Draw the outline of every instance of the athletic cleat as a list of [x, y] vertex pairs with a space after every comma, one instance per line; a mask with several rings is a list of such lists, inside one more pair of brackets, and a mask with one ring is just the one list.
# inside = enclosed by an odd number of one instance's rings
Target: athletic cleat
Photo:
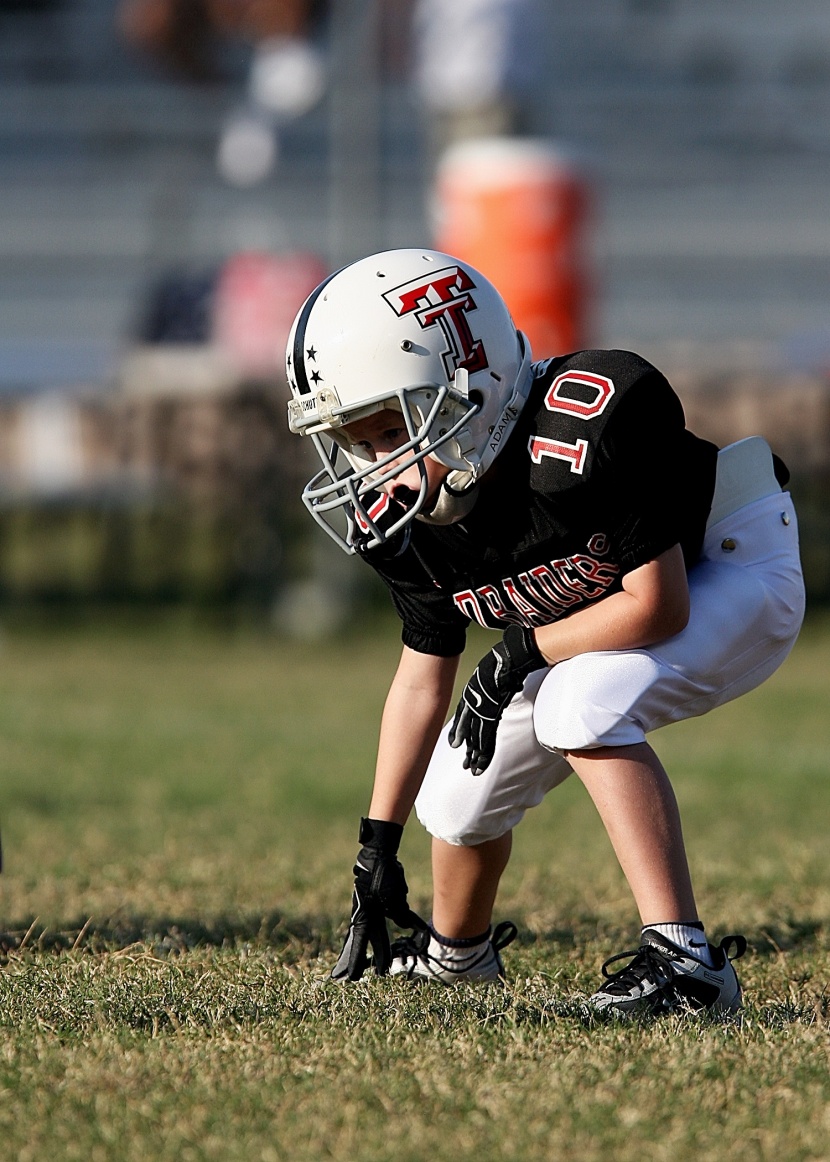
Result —
[[[735, 1013], [741, 1008], [741, 988], [731, 961], [742, 957], [747, 947], [745, 937], [738, 935], [727, 936], [717, 947], [709, 945], [713, 968], [653, 930], [646, 929], [643, 934], [643, 943], [638, 950], [621, 953], [608, 959], [601, 967], [606, 983], [588, 999], [587, 1009], [592, 1015], [625, 1016], [637, 1014], [662, 1015], [674, 1012], [706, 1010], [715, 1013]], [[610, 965], [628, 957], [632, 958], [625, 967], [613, 973], [607, 972]], [[729, 950], [734, 941], [735, 956], [729, 957]]]
[[510, 921], [499, 923], [484, 948], [473, 949], [468, 957], [459, 956], [456, 949], [456, 959], [448, 960], [433, 955], [434, 948], [441, 946], [427, 932], [420, 932], [411, 937], [405, 937], [393, 943], [390, 975], [401, 976], [411, 980], [435, 980], [447, 985], [463, 982], [496, 982], [504, 980], [504, 968], [499, 952], [514, 940], [517, 934], [517, 927]]

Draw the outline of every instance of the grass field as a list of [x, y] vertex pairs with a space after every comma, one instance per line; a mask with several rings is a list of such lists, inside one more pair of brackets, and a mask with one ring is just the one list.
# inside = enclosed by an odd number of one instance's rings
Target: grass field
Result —
[[[373, 978], [344, 989], [326, 981], [347, 914], [357, 823], [367, 801], [379, 709], [398, 649], [395, 625], [318, 653], [246, 630], [219, 633], [176, 626], [7, 633], [0, 652], [0, 798], [5, 864], [0, 890], [0, 939], [9, 953], [0, 972], [0, 1140], [7, 1159], [297, 1160], [552, 1159], [692, 1159], [702, 1150], [731, 1159], [830, 1159], [830, 877], [828, 873], [830, 620], [813, 621], [787, 666], [763, 689], [706, 719], [674, 726], [654, 739], [678, 788], [702, 911], [713, 935], [743, 930], [751, 946], [740, 966], [748, 1003], [742, 1021], [675, 1018], [649, 1025], [592, 1027], [580, 1019], [576, 1001], [595, 986], [602, 959], [636, 942], [637, 919], [601, 828], [576, 779], [556, 791], [521, 826], [497, 913], [518, 923], [521, 937], [508, 951], [509, 988], [420, 988]], [[403, 854], [415, 907], [429, 911], [428, 841], [416, 823], [405, 834]], [[487, 639], [472, 640], [470, 665]]]

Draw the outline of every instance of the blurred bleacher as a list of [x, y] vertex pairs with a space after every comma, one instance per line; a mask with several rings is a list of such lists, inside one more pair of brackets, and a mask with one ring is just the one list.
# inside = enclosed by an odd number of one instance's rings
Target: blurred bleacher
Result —
[[[677, 377], [691, 401], [745, 391], [747, 373], [771, 391], [790, 376], [824, 384], [830, 369], [830, 11], [825, 0], [732, 0], [584, 0], [579, 5], [547, 4], [546, 69], [532, 109], [532, 129], [570, 146], [592, 171], [600, 193], [595, 342], [637, 348]], [[221, 80], [189, 85], [124, 45], [116, 32], [114, 0], [2, 0], [0, 8], [0, 391], [6, 413], [23, 398], [54, 391], [76, 400], [120, 393], [126, 356], [146, 332], [153, 288], [171, 277], [208, 280], [229, 257], [242, 250], [316, 253], [325, 267], [340, 259], [350, 244], [332, 230], [331, 100], [281, 129], [278, 166], [259, 186], [232, 188], [216, 171], [216, 149], [222, 125], [243, 103], [251, 46], [230, 42], [222, 49]], [[385, 68], [379, 94], [375, 196], [351, 205], [354, 245], [363, 250], [429, 241], [429, 170], [422, 145], [423, 127], [403, 69]], [[86, 479], [65, 451], [75, 423], [53, 407], [29, 415], [27, 431], [47, 432], [64, 480]], [[812, 461], [828, 442], [827, 419], [811, 420]], [[96, 480], [117, 478], [124, 458], [119, 452]], [[0, 480], [8, 501], [20, 486]], [[829, 566], [818, 588], [830, 593]], [[123, 496], [134, 486], [121, 475]]]
[[[602, 192], [602, 228], [598, 243], [602, 291], [596, 338], [636, 346], [680, 338], [705, 343], [737, 338], [795, 342], [826, 331], [830, 228], [830, 10], [817, 0], [719, 2], [696, 0], [587, 0], [578, 6], [550, 4], [546, 80], [535, 107], [536, 128], [582, 151], [593, 162]], [[7, 0], [0, 7], [0, 374], [3, 386], [100, 375], [136, 324], [147, 285], [175, 266], [200, 270], [241, 248], [330, 251], [327, 110], [325, 104], [284, 130], [280, 163], [272, 176], [251, 190], [232, 189], [216, 173], [215, 152], [221, 123], [242, 101], [248, 49], [229, 44], [223, 83], [191, 85], [172, 79], [122, 44], [115, 30], [113, 0]], [[383, 91], [380, 215], [362, 233], [379, 247], [422, 242], [429, 234], [424, 198], [429, 175], [421, 157], [419, 117], [400, 74], [388, 79]]]

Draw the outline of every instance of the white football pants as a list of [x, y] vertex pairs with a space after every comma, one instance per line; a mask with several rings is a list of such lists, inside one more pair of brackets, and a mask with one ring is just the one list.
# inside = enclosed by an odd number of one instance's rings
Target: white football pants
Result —
[[757, 687], [780, 666], [795, 642], [804, 614], [804, 592], [798, 549], [797, 523], [790, 495], [779, 491], [743, 506], [707, 529], [702, 555], [689, 574], [691, 609], [689, 623], [681, 633], [647, 649], [587, 653], [532, 674], [505, 711], [499, 727], [495, 755], [485, 773], [475, 777], [462, 767], [464, 748], [452, 749], [447, 741], [448, 725], [442, 732], [416, 803], [417, 816], [432, 835], [455, 845], [474, 845], [500, 836], [520, 822], [524, 814], [572, 772], [561, 751], [641, 743], [649, 732], [670, 723], [702, 714]]

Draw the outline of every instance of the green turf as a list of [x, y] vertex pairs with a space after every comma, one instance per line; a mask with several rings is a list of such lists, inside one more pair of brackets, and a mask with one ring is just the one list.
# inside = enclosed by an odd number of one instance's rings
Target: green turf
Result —
[[[814, 620], [785, 668], [760, 691], [702, 720], [674, 726], [654, 739], [678, 789], [701, 907], [712, 933], [745, 931], [751, 950], [740, 966], [748, 1001], [742, 1022], [676, 1018], [651, 1025], [593, 1028], [580, 1018], [577, 1000], [595, 985], [601, 959], [636, 942], [636, 916], [602, 829], [575, 779], [556, 791], [521, 826], [497, 911], [519, 923], [520, 939], [507, 953], [510, 987], [448, 990], [372, 979], [344, 989], [325, 981], [345, 921], [358, 817], [366, 806], [380, 704], [397, 657], [397, 630], [387, 621], [368, 636], [315, 651], [256, 633], [107, 627], [51, 633], [7, 631], [0, 652], [0, 803], [6, 868], [0, 888], [0, 918], [9, 955], [0, 973], [0, 1139], [8, 1159], [422, 1160], [427, 1159], [687, 1159], [704, 1150], [739, 1159], [830, 1159], [830, 1059], [828, 823], [830, 620]], [[428, 842], [415, 824], [405, 834], [403, 854], [416, 907], [429, 909]], [[470, 666], [488, 638], [473, 638]]]

